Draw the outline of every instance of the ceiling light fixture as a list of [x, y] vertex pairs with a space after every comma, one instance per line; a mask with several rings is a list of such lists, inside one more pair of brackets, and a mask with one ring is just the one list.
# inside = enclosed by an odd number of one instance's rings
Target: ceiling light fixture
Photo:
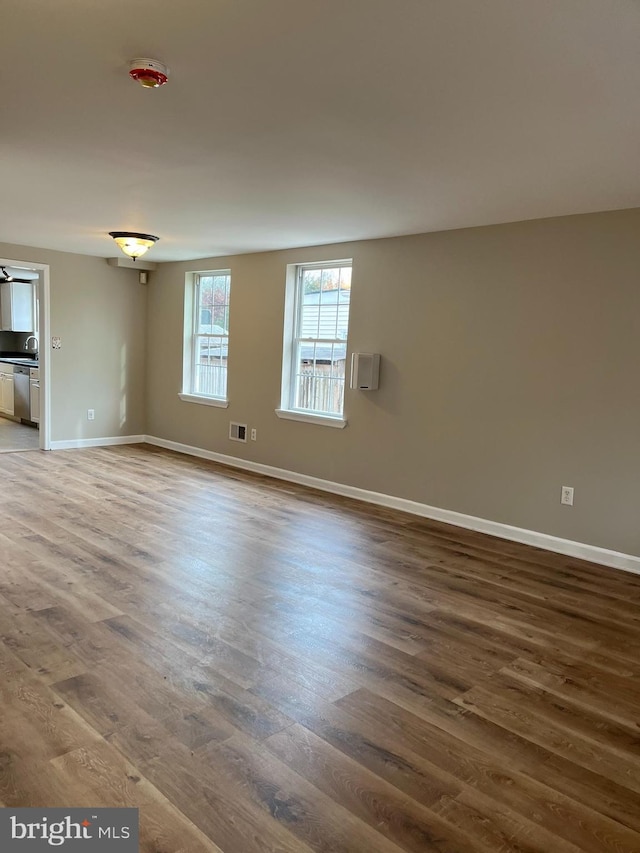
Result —
[[169, 70], [167, 66], [157, 60], [146, 58], [139, 58], [131, 61], [129, 68], [129, 76], [145, 88], [157, 88], [167, 83], [169, 74]]
[[109, 233], [124, 254], [134, 261], [139, 257], [146, 253], [159, 239], [159, 237], [152, 235], [134, 232], [119, 231], [109, 232]]

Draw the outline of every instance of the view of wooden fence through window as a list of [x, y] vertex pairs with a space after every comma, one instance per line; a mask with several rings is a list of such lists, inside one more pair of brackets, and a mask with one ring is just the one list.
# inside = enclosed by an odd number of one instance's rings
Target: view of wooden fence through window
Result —
[[295, 357], [295, 374], [293, 408], [333, 415], [341, 415], [343, 411], [351, 278], [351, 265], [346, 263], [342, 265], [320, 266], [301, 266], [298, 271], [298, 303], [297, 332], [294, 349]]
[[229, 316], [230, 274], [226, 272], [199, 275], [197, 283], [196, 317], [194, 341], [193, 368], [193, 393], [210, 397], [226, 398], [227, 390], [227, 371], [229, 340]]

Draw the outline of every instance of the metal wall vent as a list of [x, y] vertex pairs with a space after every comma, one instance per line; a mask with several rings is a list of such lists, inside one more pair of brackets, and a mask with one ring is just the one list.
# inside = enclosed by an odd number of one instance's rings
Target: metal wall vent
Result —
[[238, 441], [246, 443], [247, 439], [247, 425], [233, 422], [230, 422], [229, 435], [230, 440]]

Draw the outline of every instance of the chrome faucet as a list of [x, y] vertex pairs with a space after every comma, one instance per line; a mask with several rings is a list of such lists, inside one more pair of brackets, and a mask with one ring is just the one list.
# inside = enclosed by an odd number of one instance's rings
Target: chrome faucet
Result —
[[[37, 355], [38, 351], [38, 338], [34, 335], [30, 335], [26, 340], [24, 345], [24, 349], [29, 352], [33, 353]], [[32, 339], [35, 343], [35, 347], [32, 349], [29, 348], [29, 343]]]

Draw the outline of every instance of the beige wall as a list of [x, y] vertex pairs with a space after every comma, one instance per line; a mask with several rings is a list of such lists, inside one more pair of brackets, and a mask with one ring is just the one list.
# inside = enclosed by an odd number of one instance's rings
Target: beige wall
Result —
[[[544, 220], [408, 237], [162, 265], [152, 277], [149, 292], [147, 434], [594, 545], [640, 555], [640, 453], [640, 210]], [[346, 391], [347, 429], [341, 430], [277, 419], [273, 409], [279, 404], [285, 264], [351, 256], [354, 261], [349, 349], [382, 353], [381, 390], [371, 393]], [[229, 409], [217, 409], [180, 401], [184, 272], [226, 267], [232, 270]], [[258, 442], [241, 445], [226, 438], [231, 418], [258, 429]], [[575, 487], [574, 508], [559, 505], [561, 485]]]
[[[138, 284], [136, 272], [109, 267], [103, 259], [0, 243], [0, 258], [51, 264], [51, 333], [62, 337], [62, 350], [52, 352], [52, 441], [145, 433], [287, 469], [640, 556], [638, 439], [640, 340], [640, 210], [546, 220], [418, 236], [161, 265], [147, 288]], [[280, 420], [273, 413], [279, 403], [285, 264], [350, 256], [354, 257], [350, 350], [382, 352], [381, 390], [370, 393], [347, 391], [345, 410], [350, 425], [344, 430]], [[180, 401], [184, 272], [228, 267], [232, 270], [232, 301], [229, 409], [223, 410]], [[258, 442], [241, 445], [227, 439], [230, 418], [258, 429]], [[560, 486], [576, 487], [574, 508], [559, 505]], [[86, 421], [87, 407], [96, 409], [96, 421]]]
[[[147, 287], [139, 285], [137, 272], [111, 267], [101, 258], [0, 243], [0, 257], [12, 260], [50, 264], [50, 308], [51, 334], [62, 338], [62, 349], [50, 351], [52, 396], [51, 439], [57, 441], [141, 434], [145, 432], [145, 347]], [[88, 407], [95, 409], [95, 420], [89, 423], [86, 416]]]

